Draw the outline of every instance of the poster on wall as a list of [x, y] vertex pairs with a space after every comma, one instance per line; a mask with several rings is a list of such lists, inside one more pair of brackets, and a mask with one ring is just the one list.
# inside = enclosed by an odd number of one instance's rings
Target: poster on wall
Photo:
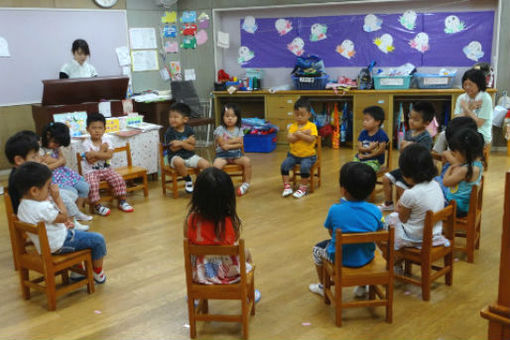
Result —
[[477, 62], [489, 62], [492, 50], [494, 11], [420, 13], [410, 10], [401, 13], [389, 14], [378, 14], [308, 17], [264, 18], [246, 17], [240, 20], [241, 45], [238, 52], [238, 62], [243, 67], [262, 67], [266, 68], [293, 67], [297, 56], [314, 54], [321, 57], [327, 67], [367, 66], [374, 59], [379, 66], [399, 66], [406, 62], [419, 66], [470, 66]]

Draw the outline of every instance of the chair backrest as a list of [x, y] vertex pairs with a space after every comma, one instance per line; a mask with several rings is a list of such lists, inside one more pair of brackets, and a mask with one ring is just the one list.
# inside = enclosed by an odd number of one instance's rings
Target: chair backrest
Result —
[[161, 171], [163, 169], [165, 165], [164, 158], [164, 148], [162, 143], [159, 143], [159, 155], [160, 167]]
[[240, 274], [242, 287], [246, 282], [246, 264], [244, 243], [244, 239], [239, 239], [238, 245], [227, 246], [223, 245], [198, 245], [192, 244], [187, 238], [183, 240], [184, 249], [186, 280], [188, 288], [191, 288], [193, 275], [192, 274], [191, 256], [204, 256], [208, 255], [227, 256], [239, 256], [240, 266]]
[[483, 202], [483, 196], [484, 180], [484, 176], [482, 175], [477, 195], [477, 210], [481, 211]]
[[391, 159], [392, 151], [392, 142], [390, 139], [386, 145], [386, 157], [385, 161], [387, 169], [390, 170], [392, 169], [392, 157]]
[[394, 258], [394, 231], [393, 227], [390, 227], [389, 230], [383, 230], [374, 232], [360, 233], [342, 233], [340, 229], [336, 229], [336, 238], [335, 259], [335, 263], [338, 265], [342, 263], [342, 246], [345, 244], [355, 244], [377, 242], [383, 242], [387, 245], [387, 250], [383, 253], [388, 254], [386, 261], [387, 261], [387, 270], [393, 268]]
[[443, 234], [450, 242], [452, 249], [454, 244], [454, 228], [456, 220], [456, 201], [452, 200], [448, 206], [441, 210], [434, 213], [434, 212], [430, 210], [426, 212], [426, 217], [425, 217], [423, 234], [422, 249], [422, 254], [426, 253], [430, 254], [430, 250], [432, 246], [433, 228], [437, 222], [442, 221], [443, 223]]
[[[125, 143], [127, 144], [121, 147], [118, 147], [114, 149], [114, 153], [122, 152], [126, 152], [126, 156], [127, 164], [130, 168], [132, 165], [132, 158], [130, 148], [130, 143]], [[83, 158], [82, 157], [80, 153], [76, 153], [77, 161], [78, 173], [83, 176], [81, 163]]]
[[8, 224], [9, 230], [11, 232], [13, 232], [13, 221], [15, 216], [14, 213], [11, 199], [9, 193], [8, 187], [4, 187], [4, 201]]
[[49, 244], [47, 237], [46, 228], [44, 222], [40, 222], [36, 225], [31, 224], [20, 221], [15, 217], [13, 221], [15, 239], [16, 245], [15, 250], [18, 259], [21, 259], [21, 256], [27, 253], [27, 245], [25, 237], [26, 233], [31, 233], [37, 235], [39, 240], [40, 250], [40, 255], [44, 260], [47, 267], [52, 266], [51, 256], [51, 252]]

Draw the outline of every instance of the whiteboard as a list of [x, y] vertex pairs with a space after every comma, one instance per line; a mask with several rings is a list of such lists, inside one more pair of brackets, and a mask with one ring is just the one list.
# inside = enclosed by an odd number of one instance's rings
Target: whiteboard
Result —
[[93, 10], [71, 9], [40, 9], [0, 8], [0, 36], [7, 40], [11, 57], [7, 58], [0, 58], [0, 106], [40, 103], [42, 98], [42, 80], [51, 79], [58, 79], [61, 66], [72, 60], [71, 46], [73, 41], [79, 38], [84, 39], [88, 42], [91, 54], [89, 61], [96, 69], [100, 76], [121, 75], [122, 71], [116, 56], [115, 48], [122, 46], [128, 46], [128, 37], [127, 18], [125, 10]]

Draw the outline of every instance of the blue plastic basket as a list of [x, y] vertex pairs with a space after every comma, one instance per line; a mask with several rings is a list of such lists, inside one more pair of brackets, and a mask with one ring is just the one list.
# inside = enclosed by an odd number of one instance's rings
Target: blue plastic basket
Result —
[[416, 82], [418, 88], [423, 89], [448, 89], [453, 87], [453, 83], [455, 79], [455, 75], [443, 75], [435, 74], [419, 73], [415, 73], [414, 75]]
[[374, 75], [374, 86], [376, 90], [395, 89], [409, 89], [411, 81], [411, 75], [401, 76], [386, 76]]
[[245, 152], [262, 153], [269, 153], [273, 151], [276, 147], [276, 133], [272, 133], [265, 135], [249, 135], [251, 134], [244, 135], [244, 148]]
[[294, 85], [297, 90], [324, 90], [329, 79], [329, 75], [324, 73], [322, 76], [317, 77], [305, 76], [301, 76], [291, 75], [291, 79], [293, 80]]

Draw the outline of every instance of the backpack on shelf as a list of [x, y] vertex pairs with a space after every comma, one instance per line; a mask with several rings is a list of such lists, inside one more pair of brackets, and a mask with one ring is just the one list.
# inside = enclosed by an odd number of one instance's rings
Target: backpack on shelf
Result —
[[372, 61], [369, 65], [368, 67], [364, 68], [361, 69], [357, 79], [358, 87], [358, 89], [363, 90], [367, 90], [372, 89], [374, 88], [372, 74], [373, 67], [375, 66], [376, 62]]

